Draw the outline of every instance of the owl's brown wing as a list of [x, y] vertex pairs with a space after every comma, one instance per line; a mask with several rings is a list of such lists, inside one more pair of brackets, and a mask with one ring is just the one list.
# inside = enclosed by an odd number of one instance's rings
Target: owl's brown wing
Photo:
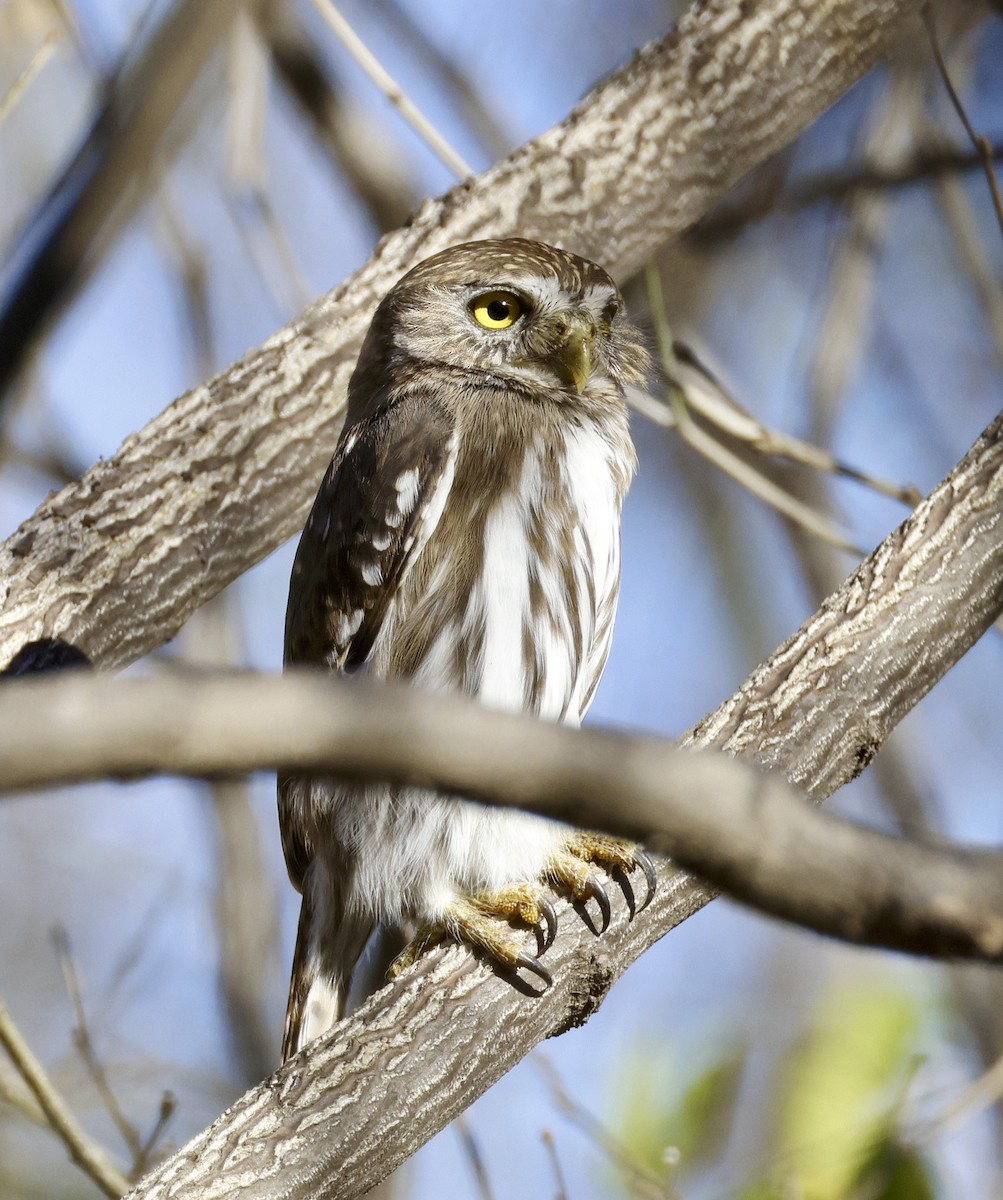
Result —
[[[429, 394], [415, 391], [346, 430], [325, 476], [299, 544], [291, 578], [285, 636], [285, 664], [325, 665], [351, 674], [367, 660], [396, 590], [440, 520], [452, 480], [456, 451], [453, 420], [444, 406]], [[312, 853], [303, 841], [288, 779], [279, 779], [279, 813], [288, 870], [295, 885], [299, 886]]]

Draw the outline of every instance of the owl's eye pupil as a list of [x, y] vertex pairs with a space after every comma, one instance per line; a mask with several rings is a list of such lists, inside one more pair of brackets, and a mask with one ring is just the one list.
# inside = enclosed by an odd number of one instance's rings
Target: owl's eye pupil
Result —
[[511, 311], [511, 305], [507, 300], [499, 299], [494, 299], [487, 304], [486, 309], [488, 316], [494, 321], [501, 323], [506, 321], [510, 317]]

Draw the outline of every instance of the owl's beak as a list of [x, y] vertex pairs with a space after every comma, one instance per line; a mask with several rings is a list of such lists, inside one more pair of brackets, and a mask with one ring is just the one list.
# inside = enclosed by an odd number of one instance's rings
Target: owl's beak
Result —
[[592, 363], [592, 349], [596, 335], [595, 323], [589, 317], [576, 315], [565, 321], [566, 329], [562, 331], [562, 339], [553, 356], [555, 370], [562, 382], [573, 387], [579, 395], [587, 384], [591, 375]]

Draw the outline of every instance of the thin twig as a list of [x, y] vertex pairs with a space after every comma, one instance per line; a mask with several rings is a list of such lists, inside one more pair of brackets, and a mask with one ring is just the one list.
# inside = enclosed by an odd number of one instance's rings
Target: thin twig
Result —
[[[661, 285], [655, 268], [649, 268], [646, 273], [650, 310], [667, 387], [666, 395], [671, 422], [681, 437], [692, 449], [763, 501], [819, 538], [862, 558], [866, 552], [854, 544], [835, 522], [796, 498], [739, 456], [694, 421], [689, 411], [689, 389], [682, 384], [680, 366], [669, 329], [661, 294]], [[658, 421], [657, 405], [647, 405], [641, 411]], [[631, 398], [637, 407], [637, 395], [634, 391]]]
[[532, 1056], [532, 1060], [544, 1077], [555, 1103], [562, 1113], [599, 1148], [624, 1175], [627, 1186], [637, 1195], [650, 1200], [665, 1200], [665, 1181], [636, 1161], [629, 1151], [603, 1123], [575, 1099], [565, 1086], [552, 1061], [544, 1054], [537, 1052]]
[[355, 61], [445, 165], [461, 180], [474, 175], [474, 171], [421, 112], [365, 45], [331, 0], [313, 0], [314, 6], [332, 31]]
[[[249, 1084], [267, 1075], [274, 1067], [278, 1046], [277, 1033], [265, 1003], [265, 982], [272, 978], [277, 957], [277, 921], [278, 901], [271, 883], [247, 780], [214, 779], [208, 782], [212, 802], [206, 812], [216, 865], [213, 910], [218, 942], [218, 985], [226, 1007], [234, 1067]], [[200, 610], [185, 629], [181, 647], [186, 663], [198, 667], [232, 667], [246, 659], [245, 617], [233, 592], [224, 592]]]
[[[820, 204], [843, 201], [865, 192], [888, 191], [939, 178], [984, 169], [984, 153], [941, 144], [939, 140], [929, 147], [916, 149], [908, 159], [900, 164], [880, 166], [868, 163], [838, 169], [818, 171], [779, 194], [772, 181], [748, 199], [715, 208], [686, 235], [686, 240], [699, 245], [711, 245], [725, 238], [732, 238], [752, 224], [776, 215], [796, 213]], [[994, 162], [1003, 160], [1003, 144], [993, 144], [990, 154]]]
[[5, 1004], [0, 999], [0, 1041], [45, 1115], [49, 1125], [66, 1146], [72, 1160], [113, 1200], [118, 1200], [130, 1187], [129, 1181], [110, 1160], [105, 1150], [84, 1131], [56, 1089], [13, 1021]]
[[494, 1195], [479, 1144], [472, 1131], [468, 1120], [465, 1114], [461, 1114], [453, 1123], [470, 1164], [481, 1200], [494, 1200]]
[[1003, 234], [1003, 200], [995, 173], [992, 144], [987, 136], [977, 133], [951, 80], [940, 46], [931, 9], [927, 5], [923, 11], [923, 15], [936, 64], [951, 102], [974, 148], [979, 155], [983, 170], [988, 184], [1001, 234]]
[[542, 1141], [551, 1163], [558, 1189], [555, 1200], [568, 1200], [567, 1186], [556, 1150], [555, 1140], [551, 1131], [544, 1129], [541, 1134]]
[[247, 246], [250, 262], [257, 270], [268, 292], [283, 313], [298, 311], [312, 298], [313, 291], [300, 266], [286, 234], [265, 192], [259, 188], [246, 194], [226, 193], [224, 201], [236, 228]]
[[134, 1171], [136, 1177], [140, 1177], [152, 1162], [158, 1144], [166, 1128], [177, 1109], [177, 1099], [173, 1092], [165, 1090], [162, 1094], [158, 1113], [148, 1135], [142, 1142]]
[[51, 934], [67, 992], [74, 1010], [76, 1025], [73, 1031], [73, 1041], [108, 1113], [129, 1150], [134, 1162], [138, 1163], [142, 1153], [142, 1143], [138, 1131], [125, 1115], [115, 1096], [93, 1044], [84, 1005], [80, 979], [67, 932], [62, 926], [55, 926]]
[[1000, 1056], [977, 1078], [927, 1124], [914, 1134], [910, 1140], [919, 1143], [927, 1143], [951, 1131], [968, 1120], [977, 1116], [1003, 1099], [1003, 1056]]
[[4, 1062], [0, 1060], [0, 1099], [10, 1105], [35, 1124], [47, 1127], [48, 1122], [45, 1114], [32, 1094]]
[[62, 34], [54, 28], [47, 34], [26, 65], [0, 100], [0, 125], [6, 119], [51, 58], [57, 46], [62, 40]]

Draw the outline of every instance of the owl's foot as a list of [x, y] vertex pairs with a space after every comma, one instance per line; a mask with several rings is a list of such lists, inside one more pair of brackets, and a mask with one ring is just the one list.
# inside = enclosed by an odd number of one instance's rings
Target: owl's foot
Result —
[[440, 923], [423, 927], [390, 967], [391, 979], [416, 961], [431, 947], [447, 939], [463, 942], [480, 950], [500, 967], [517, 974], [521, 968], [538, 977], [548, 988], [553, 981], [550, 972], [513, 937], [502, 921], [525, 926], [536, 930], [540, 954], [551, 945], [557, 933], [557, 915], [553, 904], [539, 884], [529, 882], [510, 886], [495, 892], [455, 898], [448, 907]]
[[[539, 882], [523, 882], [494, 892], [455, 897], [438, 923], [424, 925], [390, 967], [389, 975], [392, 979], [416, 962], [427, 950], [447, 939], [462, 942], [479, 950], [500, 967], [517, 975], [520, 970], [529, 971], [549, 987], [553, 978], [538, 958], [555, 940], [558, 922], [555, 908]], [[608, 927], [611, 916], [611, 901], [591, 866], [599, 866], [622, 883], [632, 916], [649, 905], [657, 883], [654, 868], [646, 852], [636, 844], [598, 833], [580, 832], [571, 835], [548, 862], [543, 876], [582, 904], [595, 899], [603, 919], [598, 934]], [[535, 929], [539, 943], [537, 956], [527, 952], [503, 922]], [[638, 906], [627, 877], [636, 870], [642, 871], [648, 891]]]
[[[634, 843], [603, 834], [580, 830], [569, 837], [560, 850], [551, 857], [546, 870], [546, 879], [570, 892], [574, 899], [585, 905], [590, 898], [595, 900], [600, 910], [602, 922], [598, 932], [605, 932], [611, 917], [611, 905], [605, 889], [590, 867], [595, 864], [619, 880], [627, 896], [631, 917], [647, 907], [654, 895], [657, 881], [653, 865], [647, 853]], [[643, 872], [647, 889], [646, 895], [638, 907], [627, 877], [638, 868]]]

